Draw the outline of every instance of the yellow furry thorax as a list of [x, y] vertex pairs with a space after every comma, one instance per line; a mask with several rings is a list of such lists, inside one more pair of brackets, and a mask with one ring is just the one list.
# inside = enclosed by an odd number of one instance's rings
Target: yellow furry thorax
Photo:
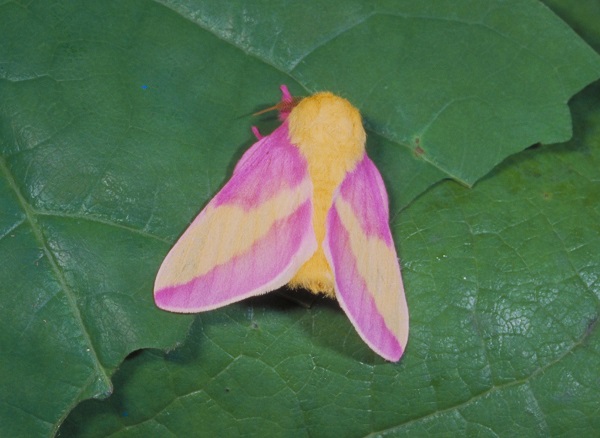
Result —
[[304, 288], [314, 293], [322, 293], [331, 297], [335, 297], [332, 271], [325, 257], [322, 247], [322, 243], [325, 236], [325, 221], [332, 202], [334, 191], [342, 182], [347, 173], [353, 170], [364, 154], [366, 137], [359, 111], [345, 99], [328, 92], [321, 92], [301, 100], [288, 116], [289, 129], [291, 142], [298, 147], [308, 163], [308, 169], [313, 185], [313, 227], [319, 247], [313, 255], [299, 270], [289, 283], [291, 288]]

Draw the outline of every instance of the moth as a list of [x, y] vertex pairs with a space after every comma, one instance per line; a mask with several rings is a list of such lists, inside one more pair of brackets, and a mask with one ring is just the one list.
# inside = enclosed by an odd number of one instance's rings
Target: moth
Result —
[[263, 136], [253, 127], [258, 141], [246, 151], [236, 166], [230, 179], [194, 220], [165, 258], [156, 277], [154, 295], [157, 306], [168, 311], [189, 313], [206, 311], [283, 287], [301, 288], [336, 299], [361, 337], [373, 351], [389, 361], [398, 361], [404, 352], [408, 337], [408, 312], [399, 264], [389, 225], [388, 197], [381, 175], [365, 151], [366, 135], [359, 111], [345, 99], [328, 92], [320, 92], [302, 99], [294, 99], [286, 87], [281, 86], [282, 98], [277, 107], [282, 124], [270, 134]]

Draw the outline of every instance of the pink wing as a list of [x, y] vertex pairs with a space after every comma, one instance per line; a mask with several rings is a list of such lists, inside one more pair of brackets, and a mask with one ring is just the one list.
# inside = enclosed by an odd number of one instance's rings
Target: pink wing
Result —
[[230, 180], [195, 219], [166, 257], [157, 275], [155, 283], [155, 300], [158, 307], [175, 312], [195, 312], [208, 310], [273, 290], [288, 283], [299, 268], [318, 248], [312, 225], [312, 186], [306, 161], [297, 148], [289, 142], [288, 126], [285, 122], [271, 134], [262, 138], [246, 152], [236, 167]]
[[365, 155], [354, 170], [347, 175], [334, 196], [333, 204], [328, 214], [323, 248], [334, 275], [336, 297], [361, 337], [375, 352], [390, 361], [398, 361], [402, 355], [408, 339], [408, 311], [397, 257], [389, 226], [388, 197], [381, 177], [373, 162]]

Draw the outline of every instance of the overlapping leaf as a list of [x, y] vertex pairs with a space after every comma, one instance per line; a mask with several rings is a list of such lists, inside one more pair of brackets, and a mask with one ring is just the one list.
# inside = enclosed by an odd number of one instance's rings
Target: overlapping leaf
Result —
[[200, 436], [422, 436], [572, 436], [573, 429], [586, 436], [599, 429], [598, 406], [600, 358], [599, 302], [600, 298], [600, 247], [598, 198], [600, 193], [600, 86], [594, 86], [578, 98], [575, 107], [580, 121], [575, 140], [564, 145], [532, 149], [509, 161], [470, 191], [450, 182], [442, 183], [414, 203], [392, 223], [404, 258], [404, 272], [412, 318], [411, 336], [406, 355], [399, 364], [385, 363], [363, 344], [339, 308], [323, 300], [308, 310], [276, 297], [256, 299], [199, 316], [184, 347], [166, 355], [151, 350], [129, 359], [114, 379], [118, 389], [107, 402], [84, 402], [64, 425], [65, 436], [129, 436], [194, 433]]

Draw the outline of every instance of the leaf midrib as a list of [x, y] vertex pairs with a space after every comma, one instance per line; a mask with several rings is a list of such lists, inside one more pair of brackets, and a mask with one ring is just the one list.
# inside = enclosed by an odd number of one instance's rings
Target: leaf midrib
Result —
[[[8, 166], [4, 157], [0, 156], [0, 174], [2, 174], [15, 195], [26, 218], [18, 224], [28, 223], [54, 274], [62, 290], [66, 296], [74, 318], [81, 328], [81, 331], [86, 343], [89, 347], [88, 351], [91, 357], [95, 371], [105, 386], [107, 391], [111, 386], [110, 378], [103, 367], [100, 364], [99, 356], [83, 318], [74, 292], [69, 285], [63, 273], [61, 268], [48, 244], [43, 232], [37, 223], [35, 211], [25, 198]], [[95, 379], [91, 379], [89, 385], [91, 386]]]

